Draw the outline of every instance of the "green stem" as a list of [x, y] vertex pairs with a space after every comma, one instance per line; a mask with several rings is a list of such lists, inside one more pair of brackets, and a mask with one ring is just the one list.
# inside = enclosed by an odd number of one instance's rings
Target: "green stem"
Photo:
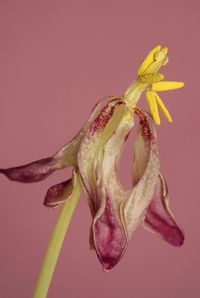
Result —
[[47, 296], [49, 287], [50, 285], [55, 268], [59, 255], [66, 233], [79, 199], [81, 191], [81, 186], [79, 176], [78, 178], [78, 174], [76, 178], [76, 183], [72, 194], [70, 199], [66, 202], [61, 210], [51, 236], [46, 252], [40, 271], [37, 281], [33, 296], [33, 298], [44, 298]]

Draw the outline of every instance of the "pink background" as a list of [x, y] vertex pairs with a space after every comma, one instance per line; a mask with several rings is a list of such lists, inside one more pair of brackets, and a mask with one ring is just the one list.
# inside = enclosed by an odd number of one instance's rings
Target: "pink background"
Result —
[[[159, 43], [169, 47], [170, 63], [162, 70], [168, 80], [183, 80], [186, 84], [184, 89], [166, 93], [162, 96], [170, 110], [174, 120], [174, 125], [169, 124], [162, 118], [162, 125], [157, 129], [159, 138], [161, 156], [162, 170], [168, 181], [171, 197], [171, 205], [177, 220], [184, 229], [187, 240], [182, 248], [174, 248], [141, 227], [136, 231], [122, 260], [109, 274], [103, 272], [94, 252], [89, 251], [88, 238], [91, 219], [86, 200], [82, 196], [61, 254], [48, 297], [53, 298], [108, 298], [161, 298], [200, 298], [200, 262], [199, 212], [200, 208], [198, 187], [199, 181], [199, 120], [199, 56], [200, 52], [199, 31], [199, 15], [200, 5], [198, 0], [182, 1], [175, 0], [171, 1], [150, 0], [136, 1], [94, 1], [90, 0], [82, 1], [63, 0], [51, 1], [19, 1], [1, 0], [0, 5], [0, 129], [0, 167], [6, 167], [23, 164], [52, 154], [75, 134], [87, 117], [96, 101], [105, 95], [121, 94], [135, 77], [137, 67], [145, 55], [151, 48]], [[43, 182], [25, 185], [12, 182], [1, 176], [0, 181], [1, 204], [0, 215], [1, 220], [0, 231], [1, 242], [0, 249], [0, 298], [27, 298], [31, 297], [38, 272], [58, 210], [48, 210], [42, 206], [46, 190], [52, 185], [64, 180], [70, 176], [70, 170], [55, 173]], [[126, 186], [130, 183], [130, 168], [131, 146], [126, 152], [121, 169], [121, 175]], [[144, 98], [139, 105], [146, 104]]]

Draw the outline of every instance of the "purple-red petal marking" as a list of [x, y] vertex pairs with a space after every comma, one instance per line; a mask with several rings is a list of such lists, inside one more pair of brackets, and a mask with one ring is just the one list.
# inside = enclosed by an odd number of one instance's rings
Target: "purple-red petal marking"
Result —
[[111, 204], [110, 198], [108, 193], [106, 193], [106, 205], [104, 211], [100, 217], [96, 220], [92, 227], [95, 246], [98, 257], [105, 270], [109, 270], [113, 268], [117, 264], [121, 258], [124, 252], [127, 245], [127, 239], [123, 229], [122, 225], [118, 223], [117, 219]]
[[174, 246], [181, 246], [184, 241], [184, 235], [183, 233], [176, 223], [173, 217], [171, 210], [169, 209], [168, 196], [167, 186], [165, 181], [162, 176], [160, 176], [155, 193], [146, 213], [144, 221], [144, 226], [148, 227], [152, 230], [158, 233], [169, 243]]
[[6, 169], [0, 169], [0, 173], [4, 174], [7, 178], [13, 181], [24, 182], [24, 183], [37, 182], [44, 179], [50, 175], [51, 173], [57, 169], [57, 161], [54, 157], [50, 157], [48, 158], [42, 159], [22, 166], [14, 167]]

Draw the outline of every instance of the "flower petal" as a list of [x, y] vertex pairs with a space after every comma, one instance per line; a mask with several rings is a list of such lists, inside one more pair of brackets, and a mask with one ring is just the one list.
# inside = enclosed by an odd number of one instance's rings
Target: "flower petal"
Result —
[[53, 172], [58, 169], [68, 167], [77, 164], [77, 155], [80, 144], [88, 128], [92, 121], [96, 118], [100, 111], [102, 105], [107, 98], [98, 102], [94, 108], [92, 112], [88, 121], [84, 124], [82, 128], [76, 136], [68, 143], [59, 150], [56, 154], [51, 157], [46, 158], [38, 160], [22, 166], [14, 167], [6, 169], [0, 169], [0, 173], [4, 174], [8, 179], [15, 181], [27, 183], [32, 182], [36, 182], [44, 179], [50, 175]]
[[[96, 194], [96, 165], [97, 155], [99, 151], [103, 145], [109, 137], [115, 130], [119, 123], [121, 119], [123, 111], [120, 109], [121, 101], [118, 99], [110, 101], [106, 106], [104, 106], [100, 113], [91, 124], [81, 144], [78, 155], [78, 165], [83, 184], [86, 191], [93, 200], [89, 200], [90, 207], [92, 214], [95, 213], [96, 207], [95, 208]], [[111, 118], [112, 116], [112, 121], [108, 122]], [[113, 115], [115, 111], [115, 118]], [[116, 107], [119, 107], [117, 110]]]
[[178, 89], [184, 86], [184, 83], [182, 82], [175, 82], [169, 81], [166, 81], [162, 82], [157, 82], [152, 84], [152, 90], [155, 91], [164, 91]]
[[73, 192], [74, 186], [76, 183], [76, 174], [74, 170], [73, 172], [73, 176], [72, 178], [68, 180], [53, 186], [49, 188], [45, 197], [44, 201], [44, 205], [47, 207], [57, 207], [61, 204], [68, 200]]
[[130, 239], [131, 235], [135, 230], [142, 220], [154, 193], [156, 184], [159, 174], [159, 165], [160, 167], [157, 142], [152, 119], [148, 113], [137, 110], [136, 109], [136, 113], [140, 120], [135, 142], [134, 147], [133, 185], [133, 189], [127, 192], [126, 196], [126, 200], [122, 204], [121, 209], [123, 210], [127, 231]]
[[[68, 143], [61, 148], [55, 155], [56, 158], [58, 158], [60, 168], [63, 168], [78, 164], [77, 163], [77, 156], [81, 142], [91, 124], [94, 120], [99, 115], [102, 108], [107, 102], [111, 100], [109, 96], [97, 102], [92, 111], [89, 118], [85, 123], [81, 129], [73, 139]], [[110, 97], [113, 99], [114, 101], [114, 97]]]
[[[104, 120], [98, 128], [98, 132], [96, 132], [96, 136], [91, 135], [91, 127], [81, 145], [79, 155], [78, 164], [83, 183], [89, 196], [89, 201], [93, 219], [90, 238], [91, 243], [91, 247], [95, 248], [98, 257], [105, 270], [111, 270], [118, 262], [122, 256], [127, 246], [127, 236], [123, 218], [120, 214], [120, 204], [123, 199], [125, 199], [125, 194], [117, 176], [117, 169], [119, 157], [130, 130], [133, 126], [133, 122], [131, 112], [124, 107], [117, 106], [115, 102], [115, 112], [110, 121], [107, 121], [111, 112], [111, 107], [107, 107], [107, 113], [102, 110], [102, 117], [105, 116]], [[123, 115], [121, 119], [118, 117], [123, 111]], [[105, 127], [105, 121], [107, 124]]]
[[91, 230], [91, 238], [93, 242], [92, 246], [95, 247], [96, 252], [99, 259], [102, 265], [105, 270], [111, 270], [119, 261], [123, 255], [127, 246], [127, 237], [124, 229], [122, 224], [119, 219], [119, 216], [117, 212], [113, 207], [108, 193], [106, 193], [104, 197], [102, 195], [102, 204], [105, 204], [103, 209], [101, 205], [101, 212], [99, 212], [98, 217], [96, 216], [93, 222]]
[[181, 246], [184, 241], [184, 235], [183, 233], [176, 223], [174, 219], [171, 211], [169, 207], [167, 186], [166, 182], [160, 174], [157, 184], [156, 190], [153, 196], [153, 198], [149, 206], [144, 219], [144, 226], [151, 230], [156, 232], [162, 236], [165, 240], [174, 246]]

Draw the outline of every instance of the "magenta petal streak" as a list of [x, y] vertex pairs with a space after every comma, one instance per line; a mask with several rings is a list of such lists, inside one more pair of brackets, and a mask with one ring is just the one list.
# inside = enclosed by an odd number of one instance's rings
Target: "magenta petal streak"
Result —
[[106, 193], [106, 205], [104, 211], [100, 217], [96, 221], [93, 225], [93, 234], [97, 255], [105, 270], [109, 270], [113, 268], [119, 261], [123, 254], [127, 245], [127, 241], [122, 225], [119, 224], [114, 213], [108, 193]]

